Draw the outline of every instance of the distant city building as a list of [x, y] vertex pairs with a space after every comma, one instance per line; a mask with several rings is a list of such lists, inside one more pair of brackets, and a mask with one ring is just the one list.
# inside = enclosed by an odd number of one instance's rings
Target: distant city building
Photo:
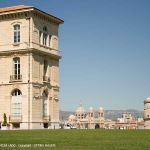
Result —
[[122, 116], [122, 118], [118, 118], [116, 122], [115, 128], [118, 129], [137, 129], [138, 127], [137, 123], [137, 119], [135, 118], [136, 117], [131, 114], [127, 112], [128, 113], [123, 113]]
[[150, 129], [150, 97], [149, 97], [145, 99], [144, 102], [144, 128], [146, 129]]
[[144, 129], [144, 122], [143, 118], [137, 118], [132, 114], [128, 112], [124, 113], [123, 113], [121, 118], [117, 118], [117, 120], [115, 121], [106, 119], [105, 122], [105, 129]]
[[3, 123], [3, 114], [6, 113], [7, 118], [7, 122], [11, 129], [17, 128], [24, 129], [31, 129], [54, 128], [59, 128], [59, 60], [61, 57], [59, 52], [58, 43], [58, 31], [59, 25], [63, 23], [63, 20], [51, 15], [36, 8], [32, 6], [18, 5], [20, 6], [16, 6], [4, 8], [0, 8], [0, 68], [1, 72], [0, 79], [0, 122]]
[[116, 121], [109, 119], [105, 119], [104, 128], [107, 129], [115, 129], [116, 127]]
[[117, 121], [121, 123], [130, 123], [130, 122], [135, 120], [135, 117], [129, 113], [123, 113], [122, 116], [122, 118], [118, 118]]
[[68, 121], [68, 123], [78, 128], [79, 129], [91, 129], [100, 128], [104, 128], [104, 110], [101, 106], [98, 111], [98, 115], [96, 118], [95, 114], [95, 110], [92, 108], [94, 107], [90, 107], [88, 111], [89, 112], [85, 112], [83, 107], [81, 104], [76, 110], [75, 115], [70, 115]]

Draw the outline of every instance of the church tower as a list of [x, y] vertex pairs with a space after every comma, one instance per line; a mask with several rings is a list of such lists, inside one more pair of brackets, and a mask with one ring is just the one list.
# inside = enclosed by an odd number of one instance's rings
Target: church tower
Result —
[[32, 6], [18, 5], [20, 6], [16, 6], [4, 8], [0, 8], [0, 68], [1, 72], [0, 81], [0, 122], [3, 123], [3, 114], [6, 113], [7, 121], [11, 128], [30, 129], [55, 128], [59, 128], [59, 59], [61, 58], [60, 53], [58, 46], [58, 31], [59, 25], [63, 23], [63, 20], [51, 15], [36, 8]]
[[144, 128], [146, 129], [150, 129], [150, 97], [149, 97], [145, 99], [144, 102]]
[[90, 107], [88, 113], [88, 129], [94, 129], [95, 128], [95, 124], [94, 119], [95, 119], [94, 116], [95, 118], [94, 113], [94, 108], [92, 107]]
[[104, 108], [100, 107], [98, 112], [99, 124], [100, 128], [104, 128]]

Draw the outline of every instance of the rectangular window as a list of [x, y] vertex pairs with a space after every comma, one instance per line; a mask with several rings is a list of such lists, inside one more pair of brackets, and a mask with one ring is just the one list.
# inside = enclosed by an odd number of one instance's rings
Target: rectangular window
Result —
[[44, 74], [42, 75], [46, 76], [48, 67], [48, 64], [46, 60], [44, 60], [43, 72]]
[[15, 58], [13, 59], [14, 63], [14, 79], [16, 80], [20, 79], [20, 58]]
[[49, 35], [49, 47], [53, 47], [51, 45], [51, 41], [52, 35]]
[[41, 41], [42, 37], [42, 33], [43, 32], [39, 31], [39, 44], [43, 43]]
[[20, 43], [20, 25], [15, 25], [14, 28], [14, 43]]
[[47, 46], [47, 34], [45, 33], [43, 33], [43, 45], [46, 46]]
[[18, 42], [17, 41], [17, 34], [18, 33], [14, 32], [14, 43]]

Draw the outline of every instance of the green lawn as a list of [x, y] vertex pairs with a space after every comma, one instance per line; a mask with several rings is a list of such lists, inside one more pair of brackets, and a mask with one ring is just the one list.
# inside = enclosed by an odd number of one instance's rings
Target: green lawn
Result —
[[[12, 149], [16, 150], [18, 149], [22, 150], [26, 149], [28, 150], [32, 149], [39, 150], [51, 150], [49, 149], [56, 150], [108, 150], [150, 150], [150, 130], [63, 130], [59, 129], [61, 130], [30, 130], [18, 131], [0, 131], [0, 142], [0, 149], [4, 150], [6, 149]], [[12, 146], [8, 144], [7, 148], [1, 147], [4, 145], [1, 145], [6, 143], [13, 144], [17, 144], [15, 148], [9, 148], [8, 146]], [[26, 144], [25, 147], [28, 144], [31, 144], [31, 147], [27, 148], [21, 148], [20, 149], [19, 144]], [[45, 144], [55, 144], [53, 145], [43, 145]], [[42, 145], [33, 145], [35, 144], [44, 144]], [[46, 146], [55, 146], [53, 147], [47, 147], [46, 149]], [[34, 146], [38, 146], [39, 147], [34, 147]]]

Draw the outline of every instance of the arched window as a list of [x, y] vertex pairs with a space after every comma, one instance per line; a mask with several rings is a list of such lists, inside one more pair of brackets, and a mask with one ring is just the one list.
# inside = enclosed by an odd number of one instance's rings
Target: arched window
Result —
[[20, 43], [20, 25], [16, 24], [18, 25], [14, 25], [14, 43]]
[[18, 89], [14, 89], [11, 94], [12, 95], [11, 102], [11, 118], [12, 120], [16, 120], [21, 119], [22, 113], [22, 94], [20, 90]]
[[13, 59], [14, 71], [13, 70], [14, 74], [14, 77], [12, 77], [16, 80], [20, 80], [21, 79], [20, 70], [20, 59], [21, 58], [17, 57]]
[[99, 113], [99, 117], [104, 117], [104, 114], [103, 113]]
[[11, 95], [13, 96], [17, 96], [22, 95], [21, 91], [18, 89], [16, 89], [12, 91]]
[[43, 29], [43, 45], [47, 46], [47, 43], [48, 31], [46, 26], [44, 26]]

